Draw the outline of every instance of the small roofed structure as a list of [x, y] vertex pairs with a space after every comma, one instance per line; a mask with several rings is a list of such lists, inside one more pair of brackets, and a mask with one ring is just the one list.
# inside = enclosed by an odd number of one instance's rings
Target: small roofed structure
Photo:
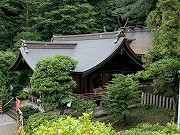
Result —
[[53, 36], [50, 42], [22, 41], [22, 45], [20, 49], [16, 59], [12, 65], [10, 66], [10, 70], [24, 70], [31, 69], [33, 72], [35, 65], [39, 60], [58, 53], [69, 56], [74, 59], [78, 61], [78, 65], [71, 73], [73, 78], [77, 83], [77, 87], [73, 91], [78, 94], [89, 93], [94, 92], [94, 88], [103, 87], [112, 77], [111, 75], [115, 73], [122, 73], [126, 74], [130, 73], [134, 73], [142, 69], [140, 56], [144, 54], [152, 45], [151, 42], [150, 31], [146, 28], [142, 29], [138, 28], [129, 29], [131, 28], [127, 28], [119, 31], [111, 32], [99, 33], [91, 34], [73, 35], [57, 36]]

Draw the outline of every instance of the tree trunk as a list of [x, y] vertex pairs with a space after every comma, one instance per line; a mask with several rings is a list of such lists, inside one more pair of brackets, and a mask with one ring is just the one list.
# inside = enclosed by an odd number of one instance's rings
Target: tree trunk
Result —
[[126, 115], [123, 116], [125, 127], [127, 124], [127, 119]]
[[177, 93], [174, 89], [173, 94], [173, 101], [174, 111], [173, 122], [176, 123], [177, 123], [178, 111], [178, 104]]

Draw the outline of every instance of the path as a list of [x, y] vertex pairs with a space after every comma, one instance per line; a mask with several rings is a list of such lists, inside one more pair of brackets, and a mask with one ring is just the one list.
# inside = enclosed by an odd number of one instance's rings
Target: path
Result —
[[16, 130], [17, 126], [16, 121], [6, 114], [0, 114], [0, 135], [16, 135]]

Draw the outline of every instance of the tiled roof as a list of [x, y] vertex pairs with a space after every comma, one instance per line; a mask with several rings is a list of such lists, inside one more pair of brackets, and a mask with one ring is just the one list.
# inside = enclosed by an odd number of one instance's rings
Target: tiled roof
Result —
[[[93, 34], [75, 35], [57, 36], [53, 36], [53, 37], [51, 42], [44, 42], [24, 41], [22, 42], [22, 46], [20, 49], [19, 58], [11, 65], [10, 69], [15, 69], [19, 62], [22, 58], [33, 71], [35, 67], [35, 65], [38, 61], [39, 60], [49, 56], [51, 56], [57, 53], [63, 54], [69, 56], [74, 59], [78, 61], [78, 64], [76, 68], [75, 68], [73, 72], [80, 73], [89, 73], [93, 71], [99, 67], [100, 66], [104, 64], [119, 50], [124, 43], [126, 38], [128, 39], [126, 40], [134, 39], [136, 39], [135, 40], [131, 42], [130, 46], [134, 51], [137, 54], [144, 54], [147, 50], [148, 47], [150, 47], [150, 42], [149, 44], [150, 38], [150, 34], [149, 30], [145, 29], [146, 30], [133, 30], [131, 31], [125, 28], [124, 32], [120, 31], [113, 32], [99, 33]], [[131, 52], [133, 51], [128, 51]]]

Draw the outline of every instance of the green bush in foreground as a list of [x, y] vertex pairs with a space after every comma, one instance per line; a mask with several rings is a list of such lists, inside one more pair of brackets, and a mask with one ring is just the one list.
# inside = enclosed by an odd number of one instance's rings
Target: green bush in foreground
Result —
[[[111, 126], [112, 125], [105, 125], [105, 123], [97, 122], [91, 122], [90, 119], [92, 113], [88, 114], [84, 113], [82, 117], [76, 118], [74, 117], [61, 115], [60, 117], [56, 116], [50, 120], [48, 117], [52, 117], [50, 115], [48, 116], [44, 115], [45, 117], [44, 119], [42, 115], [41, 117], [40, 114], [36, 114], [36, 116], [39, 115], [39, 117], [35, 117], [37, 121], [31, 121], [34, 120], [35, 120], [33, 116], [27, 121], [32, 123], [29, 124], [31, 125], [27, 125], [31, 130], [26, 129], [26, 134], [29, 135], [118, 135], [118, 133], [113, 130]], [[31, 118], [32, 120], [30, 120]]]
[[120, 134], [121, 135], [180, 135], [180, 131], [175, 124], [171, 123], [167, 123], [167, 124], [168, 125], [164, 126], [157, 124], [154, 125], [146, 124], [139, 125], [137, 128], [133, 128], [129, 130], [122, 131]]
[[24, 122], [26, 123], [26, 122], [30, 116], [36, 113], [41, 112], [39, 110], [30, 106], [21, 106], [20, 109], [23, 113]]
[[77, 111], [77, 115], [80, 116], [83, 114], [81, 113], [87, 113], [85, 112], [93, 111], [94, 112], [95, 111], [97, 106], [95, 102], [95, 101], [90, 100], [81, 98], [78, 96], [76, 96], [76, 98], [72, 103], [71, 109]]

